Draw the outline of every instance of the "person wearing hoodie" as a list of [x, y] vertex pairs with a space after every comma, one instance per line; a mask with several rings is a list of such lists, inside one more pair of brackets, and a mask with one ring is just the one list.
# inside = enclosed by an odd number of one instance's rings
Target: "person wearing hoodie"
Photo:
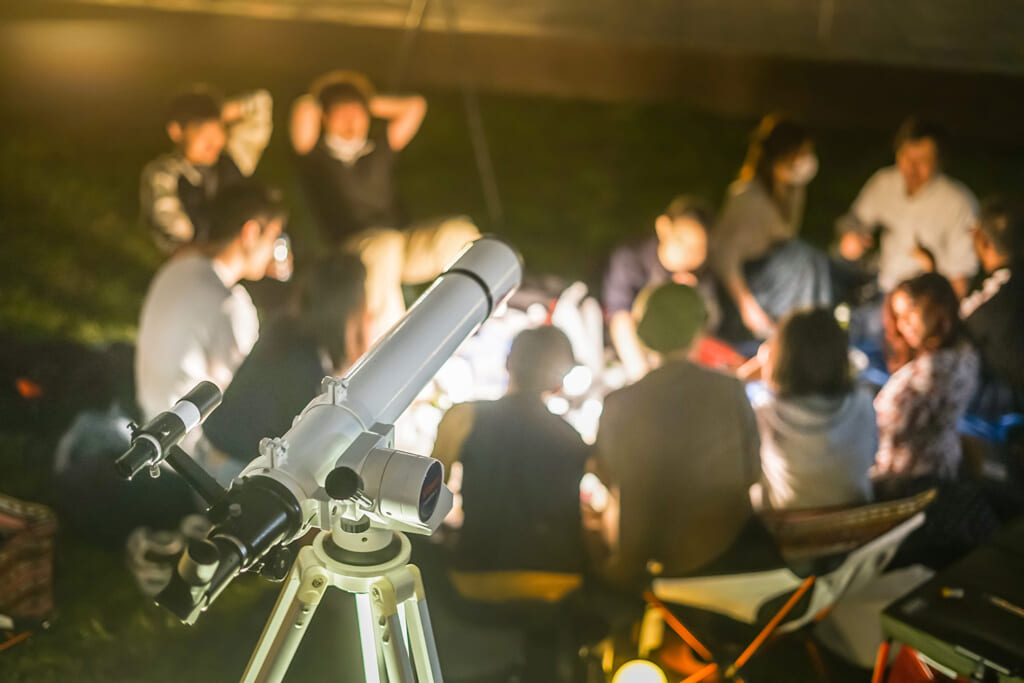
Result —
[[795, 311], [782, 320], [773, 339], [762, 347], [764, 376], [773, 397], [755, 410], [761, 438], [762, 505], [777, 509], [797, 509], [825, 507], [870, 502], [872, 495], [870, 473], [878, 446], [878, 434], [872, 399], [867, 393], [855, 389], [849, 363], [847, 335], [827, 308], [813, 308]]

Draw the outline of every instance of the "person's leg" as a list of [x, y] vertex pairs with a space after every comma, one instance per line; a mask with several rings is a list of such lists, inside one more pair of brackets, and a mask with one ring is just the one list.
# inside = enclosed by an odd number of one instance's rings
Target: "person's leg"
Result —
[[464, 215], [417, 224], [405, 230], [406, 239], [403, 268], [401, 274], [401, 282], [407, 284], [416, 284], [428, 281], [440, 274], [454, 259], [468, 243], [480, 237], [478, 228]]
[[390, 229], [371, 229], [359, 233], [346, 242], [345, 249], [359, 256], [366, 270], [366, 300], [371, 322], [370, 339], [376, 339], [404, 314], [405, 308], [401, 290], [402, 275], [405, 258], [406, 236], [402, 231]]

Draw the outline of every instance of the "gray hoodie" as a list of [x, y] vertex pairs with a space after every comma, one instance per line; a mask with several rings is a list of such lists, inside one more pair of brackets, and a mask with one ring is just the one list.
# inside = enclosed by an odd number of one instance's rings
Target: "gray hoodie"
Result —
[[840, 397], [806, 396], [795, 398], [773, 398], [756, 410], [761, 440], [763, 502], [765, 506], [780, 509], [814, 508], [870, 502], [872, 495], [869, 471], [874, 463], [878, 444], [878, 431], [871, 397], [866, 392], [856, 391]]

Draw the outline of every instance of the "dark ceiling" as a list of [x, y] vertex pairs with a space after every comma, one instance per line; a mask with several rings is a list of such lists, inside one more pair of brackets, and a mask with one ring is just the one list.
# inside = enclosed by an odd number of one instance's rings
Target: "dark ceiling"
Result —
[[337, 0], [73, 0], [80, 3], [156, 8], [336, 22], [398, 28], [423, 16], [423, 29], [442, 32], [452, 26], [460, 33], [596, 39], [601, 41], [733, 54], [1008, 73], [1024, 73], [1024, 3], [1011, 0], [541, 0]]

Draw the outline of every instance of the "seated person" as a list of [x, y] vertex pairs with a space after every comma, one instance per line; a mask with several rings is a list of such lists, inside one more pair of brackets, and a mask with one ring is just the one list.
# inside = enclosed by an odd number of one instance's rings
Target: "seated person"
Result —
[[766, 116], [755, 132], [737, 180], [731, 185], [711, 237], [710, 260], [717, 276], [734, 301], [745, 325], [756, 337], [765, 338], [770, 335], [775, 320], [795, 308], [816, 305], [831, 305], [833, 295], [829, 259], [824, 253], [796, 239], [801, 225], [806, 195], [806, 186], [816, 175], [818, 162], [810, 135], [800, 124], [774, 116]]
[[819, 308], [793, 312], [781, 321], [774, 337], [764, 345], [764, 378], [774, 394], [770, 401], [756, 408], [761, 440], [762, 492], [764, 506], [779, 509], [817, 508], [870, 502], [872, 495], [870, 472], [878, 447], [878, 436], [872, 398], [866, 393], [855, 389], [849, 359], [848, 337], [829, 310]]
[[962, 457], [957, 425], [978, 385], [979, 360], [959, 316], [959, 303], [951, 284], [938, 273], [926, 273], [901, 283], [889, 298], [893, 331], [905, 349], [908, 360], [894, 372], [875, 398], [879, 438], [879, 448], [873, 473], [877, 477], [895, 476], [905, 478], [928, 476], [948, 480], [956, 479]]
[[175, 97], [168, 109], [167, 132], [175, 147], [174, 151], [163, 155], [146, 165], [141, 176], [140, 200], [143, 219], [160, 248], [169, 254], [186, 244], [203, 244], [210, 239], [210, 204], [220, 191], [252, 175], [272, 133], [272, 99], [264, 89], [224, 102], [214, 92], [205, 88], [198, 88]]
[[739, 379], [692, 363], [687, 356], [707, 319], [699, 292], [686, 285], [668, 283], [651, 292], [637, 330], [641, 341], [662, 359], [660, 366], [635, 383], [607, 395], [595, 445], [594, 470], [612, 494], [603, 514], [609, 555], [600, 562], [599, 572], [612, 584], [634, 590], [644, 585], [650, 575], [679, 576], [699, 569], [726, 553], [750, 525], [753, 515], [748, 489], [760, 479], [759, 438], [754, 413]]
[[575, 364], [569, 340], [558, 328], [548, 326], [521, 332], [513, 342], [508, 358], [509, 383], [507, 395], [496, 401], [477, 401], [454, 405], [440, 422], [433, 456], [444, 463], [451, 477], [454, 469], [461, 468], [461, 492], [464, 520], [452, 555], [453, 583], [464, 597], [484, 601], [529, 599], [554, 602], [580, 585], [584, 561], [579, 503], [579, 486], [588, 449], [574, 428], [548, 411], [543, 398], [561, 387], [562, 379]]
[[224, 391], [258, 337], [259, 323], [256, 310], [246, 290], [239, 283], [242, 279], [257, 280], [263, 277], [273, 256], [273, 244], [282, 231], [285, 213], [276, 195], [251, 179], [222, 191], [211, 207], [208, 240], [203, 247], [176, 254], [157, 273], [149, 287], [142, 305], [135, 362], [135, 376], [138, 402], [146, 420], [168, 409], [200, 381], [210, 380]]
[[235, 462], [239, 469], [256, 457], [261, 438], [282, 436], [291, 426], [294, 418], [319, 392], [322, 379], [329, 375], [341, 376], [366, 350], [366, 316], [364, 286], [365, 272], [357, 257], [340, 255], [322, 260], [298, 275], [293, 312], [283, 315], [267, 326], [225, 392], [222, 403], [204, 423], [203, 433], [210, 444]]
[[638, 296], [645, 288], [673, 281], [698, 287], [709, 313], [709, 330], [714, 331], [717, 321], [716, 285], [706, 267], [707, 235], [713, 222], [712, 211], [695, 197], [683, 195], [675, 198], [655, 221], [655, 235], [638, 244], [619, 246], [612, 254], [603, 283], [603, 298], [612, 342], [631, 382], [642, 377], [650, 368], [636, 334], [636, 322], [631, 309]]
[[974, 245], [982, 270], [983, 280], [978, 288], [962, 301], [960, 311], [969, 335], [979, 351], [982, 363], [982, 387], [972, 411], [990, 417], [1013, 412], [1024, 412], [1024, 275], [1020, 272], [1024, 254], [1024, 208], [1015, 202], [996, 198], [982, 204], [974, 234]]
[[847, 215], [840, 219], [837, 228], [841, 234], [839, 249], [841, 256], [850, 261], [860, 260], [874, 243], [874, 231], [881, 229], [878, 270], [878, 283], [882, 292], [889, 293], [900, 283], [926, 270], [933, 269], [948, 279], [959, 297], [966, 292], [968, 279], [978, 266], [971, 245], [971, 230], [976, 222], [977, 202], [972, 193], [961, 183], [945, 175], [941, 167], [946, 135], [937, 123], [910, 117], [900, 127], [894, 144], [896, 164], [877, 171], [863, 187]]
[[426, 112], [426, 101], [420, 96], [399, 97], [374, 94], [372, 86], [366, 78], [353, 72], [332, 72], [315, 81], [310, 93], [297, 99], [292, 111], [291, 142], [298, 159], [300, 178], [324, 242], [359, 254], [367, 270], [367, 301], [373, 323], [372, 339], [387, 330], [405, 312], [400, 285], [421, 283], [439, 275], [469, 241], [479, 238], [479, 231], [468, 219], [460, 217], [409, 227], [400, 212], [394, 167], [398, 153], [415, 138]]

